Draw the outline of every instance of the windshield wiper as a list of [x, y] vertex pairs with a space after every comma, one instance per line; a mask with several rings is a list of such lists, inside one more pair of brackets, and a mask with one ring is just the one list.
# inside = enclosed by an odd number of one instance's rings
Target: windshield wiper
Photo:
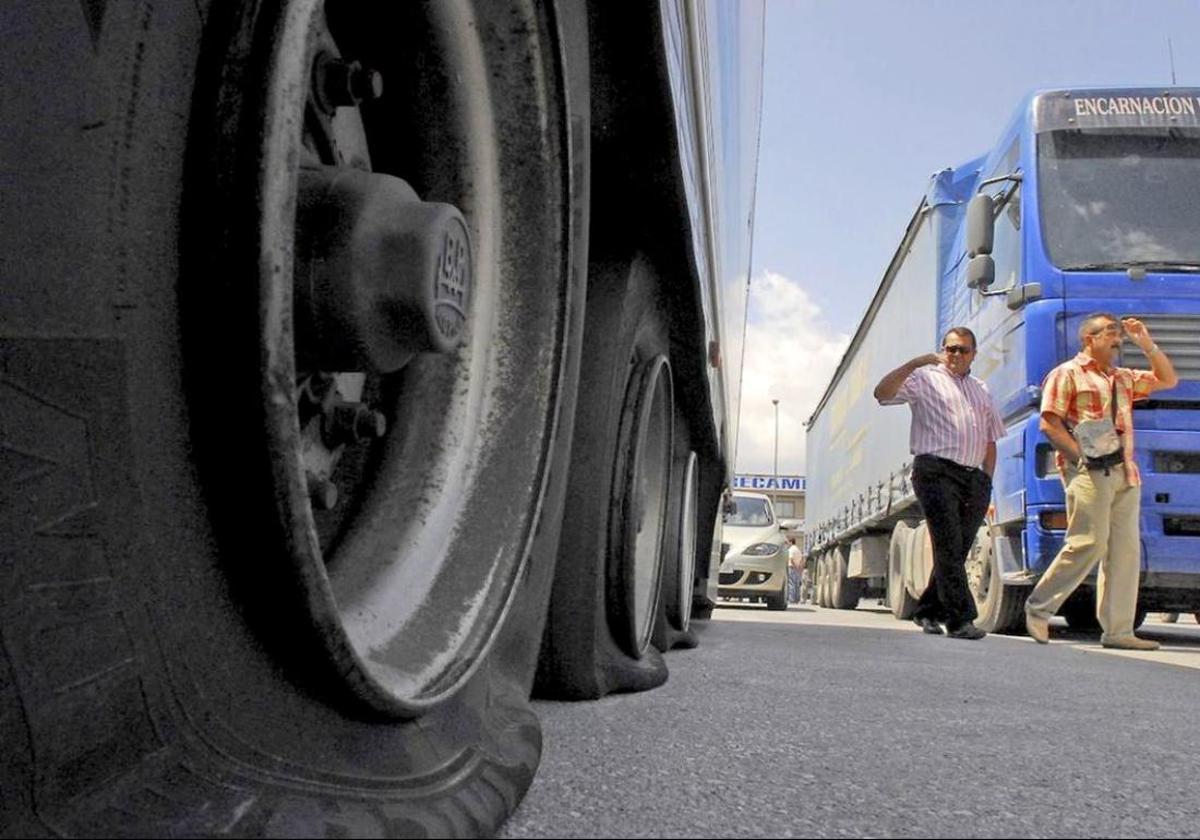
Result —
[[1152, 271], [1185, 272], [1200, 272], [1200, 264], [1174, 261], [1133, 261], [1091, 263], [1066, 266], [1061, 270], [1068, 271], [1123, 271], [1133, 268], [1139, 268]]

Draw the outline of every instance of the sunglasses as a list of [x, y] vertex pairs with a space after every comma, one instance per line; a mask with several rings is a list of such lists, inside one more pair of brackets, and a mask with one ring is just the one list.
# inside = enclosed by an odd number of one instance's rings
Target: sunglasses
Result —
[[968, 355], [974, 352], [974, 348], [972, 347], [957, 345], [943, 346], [944, 352], [954, 355]]

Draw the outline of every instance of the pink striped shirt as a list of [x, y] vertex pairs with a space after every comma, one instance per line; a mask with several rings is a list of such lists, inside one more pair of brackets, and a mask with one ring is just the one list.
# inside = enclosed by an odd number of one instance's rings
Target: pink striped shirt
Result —
[[1003, 436], [1004, 426], [985, 384], [979, 379], [969, 374], [960, 378], [943, 365], [927, 365], [912, 372], [904, 382], [894, 398], [883, 403], [887, 405], [906, 403], [911, 407], [910, 451], [914, 455], [928, 454], [948, 459], [967, 467], [978, 468], [982, 465], [989, 443]]

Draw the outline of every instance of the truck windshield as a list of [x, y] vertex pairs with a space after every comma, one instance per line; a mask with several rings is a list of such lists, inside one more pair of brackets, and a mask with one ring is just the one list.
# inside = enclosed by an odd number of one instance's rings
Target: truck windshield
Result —
[[1038, 134], [1039, 186], [1043, 236], [1052, 262], [1063, 270], [1118, 270], [1139, 265], [1153, 269], [1200, 271], [1200, 205], [1194, 198], [1200, 191], [1200, 129], [1188, 128], [1075, 129]]
[[754, 498], [733, 496], [732, 501], [732, 509], [724, 513], [723, 518], [724, 524], [734, 526], [766, 526], [772, 524], [773, 518], [766, 500]]

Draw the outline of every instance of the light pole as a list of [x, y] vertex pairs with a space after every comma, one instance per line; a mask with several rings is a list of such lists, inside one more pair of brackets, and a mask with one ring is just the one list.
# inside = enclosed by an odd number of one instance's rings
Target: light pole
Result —
[[778, 485], [778, 409], [779, 399], [773, 399], [772, 402], [774, 406], [775, 420], [774, 449], [773, 474], [773, 479], [774, 483], [772, 487], [771, 499], [773, 508], [777, 507], [777, 500], [776, 496]]

